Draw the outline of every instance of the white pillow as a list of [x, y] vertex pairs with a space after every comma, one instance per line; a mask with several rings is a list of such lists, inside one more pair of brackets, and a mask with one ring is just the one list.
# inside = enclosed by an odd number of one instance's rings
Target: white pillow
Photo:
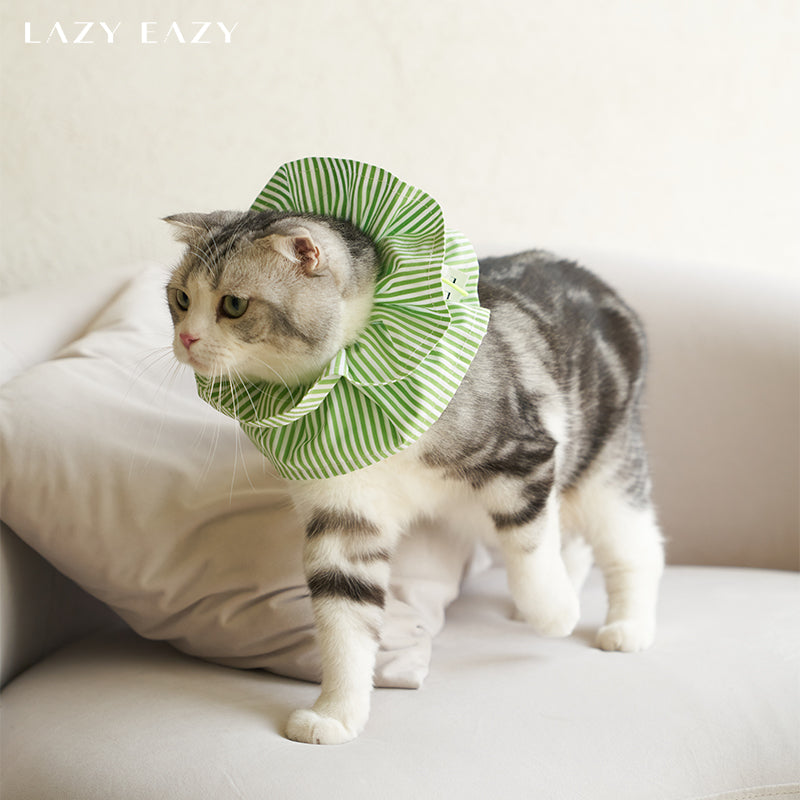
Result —
[[[2, 519], [51, 563], [113, 609], [141, 636], [169, 641], [184, 652], [236, 667], [261, 667], [290, 677], [319, 680], [320, 672], [309, 601], [301, 566], [303, 534], [281, 481], [235, 423], [207, 406], [197, 395], [192, 374], [175, 363], [170, 350], [171, 328], [163, 293], [167, 274], [152, 268], [131, 281], [83, 336], [51, 360], [34, 367], [0, 387], [0, 457], [2, 461]], [[397, 555], [376, 674], [376, 685], [417, 688], [427, 675], [432, 637], [442, 627], [446, 605], [456, 596], [463, 574], [473, 562], [473, 547], [454, 532], [440, 524], [416, 527], [404, 540]]]

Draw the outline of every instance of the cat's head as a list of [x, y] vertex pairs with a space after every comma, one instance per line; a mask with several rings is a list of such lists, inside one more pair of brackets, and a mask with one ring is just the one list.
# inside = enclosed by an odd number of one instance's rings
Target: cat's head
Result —
[[173, 349], [177, 359], [204, 376], [261, 379], [295, 385], [315, 380], [338, 350], [355, 340], [366, 324], [371, 310], [378, 263], [373, 245], [365, 235], [344, 221], [310, 215], [281, 212], [225, 212], [178, 214], [165, 219], [177, 228], [177, 238], [188, 246], [166, 289], [174, 327]]

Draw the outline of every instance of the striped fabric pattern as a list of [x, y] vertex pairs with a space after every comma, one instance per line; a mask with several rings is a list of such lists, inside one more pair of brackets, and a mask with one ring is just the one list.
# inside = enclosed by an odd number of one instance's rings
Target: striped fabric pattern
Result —
[[290, 388], [275, 383], [214, 381], [198, 376], [198, 388], [203, 399], [239, 421], [243, 429], [285, 479], [325, 479], [357, 470], [382, 460], [412, 444], [439, 418], [460, 384], [486, 332], [489, 311], [480, 307], [477, 296], [478, 262], [472, 246], [459, 232], [445, 228], [442, 210], [432, 197], [377, 167], [351, 160], [311, 158], [282, 165], [254, 202], [251, 208], [311, 212], [347, 219], [361, 229], [375, 242], [382, 267], [369, 324], [356, 342], [340, 351], [312, 386]]

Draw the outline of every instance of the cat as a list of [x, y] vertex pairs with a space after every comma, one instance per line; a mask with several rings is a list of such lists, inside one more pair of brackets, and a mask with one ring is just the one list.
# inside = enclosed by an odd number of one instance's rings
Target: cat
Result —
[[[285, 731], [292, 740], [325, 745], [355, 739], [368, 720], [374, 668], [393, 552], [401, 534], [414, 518], [472, 506], [490, 517], [506, 562], [509, 586], [518, 611], [540, 635], [562, 637], [571, 634], [579, 618], [578, 591], [594, 559], [603, 573], [610, 606], [595, 643], [603, 650], [639, 651], [653, 643], [658, 589], [664, 561], [663, 544], [654, 509], [640, 417], [646, 362], [645, 334], [638, 318], [617, 294], [589, 271], [539, 250], [480, 261], [479, 303], [490, 310], [489, 328], [461, 385], [438, 421], [412, 445], [372, 466], [332, 478], [286, 482], [305, 528], [304, 565], [313, 608], [323, 672], [321, 692], [313, 707], [292, 712]], [[167, 298], [174, 325], [174, 354], [202, 377], [275, 382], [294, 388], [313, 382], [340, 349], [355, 341], [369, 320], [380, 263], [374, 245], [360, 230], [343, 220], [295, 212], [251, 211], [167, 216], [187, 250], [168, 283]]]

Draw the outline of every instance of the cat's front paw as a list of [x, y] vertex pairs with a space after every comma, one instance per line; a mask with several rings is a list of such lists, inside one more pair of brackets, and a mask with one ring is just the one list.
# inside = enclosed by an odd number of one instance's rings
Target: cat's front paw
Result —
[[599, 629], [596, 639], [596, 645], [601, 649], [607, 651], [636, 652], [644, 650], [651, 646], [655, 637], [655, 626], [650, 623], [637, 620], [622, 620], [605, 625]]
[[287, 724], [287, 736], [294, 741], [311, 744], [341, 744], [352, 740], [357, 737], [358, 731], [351, 730], [338, 720], [332, 717], [324, 716], [311, 709], [301, 709], [292, 713]]

